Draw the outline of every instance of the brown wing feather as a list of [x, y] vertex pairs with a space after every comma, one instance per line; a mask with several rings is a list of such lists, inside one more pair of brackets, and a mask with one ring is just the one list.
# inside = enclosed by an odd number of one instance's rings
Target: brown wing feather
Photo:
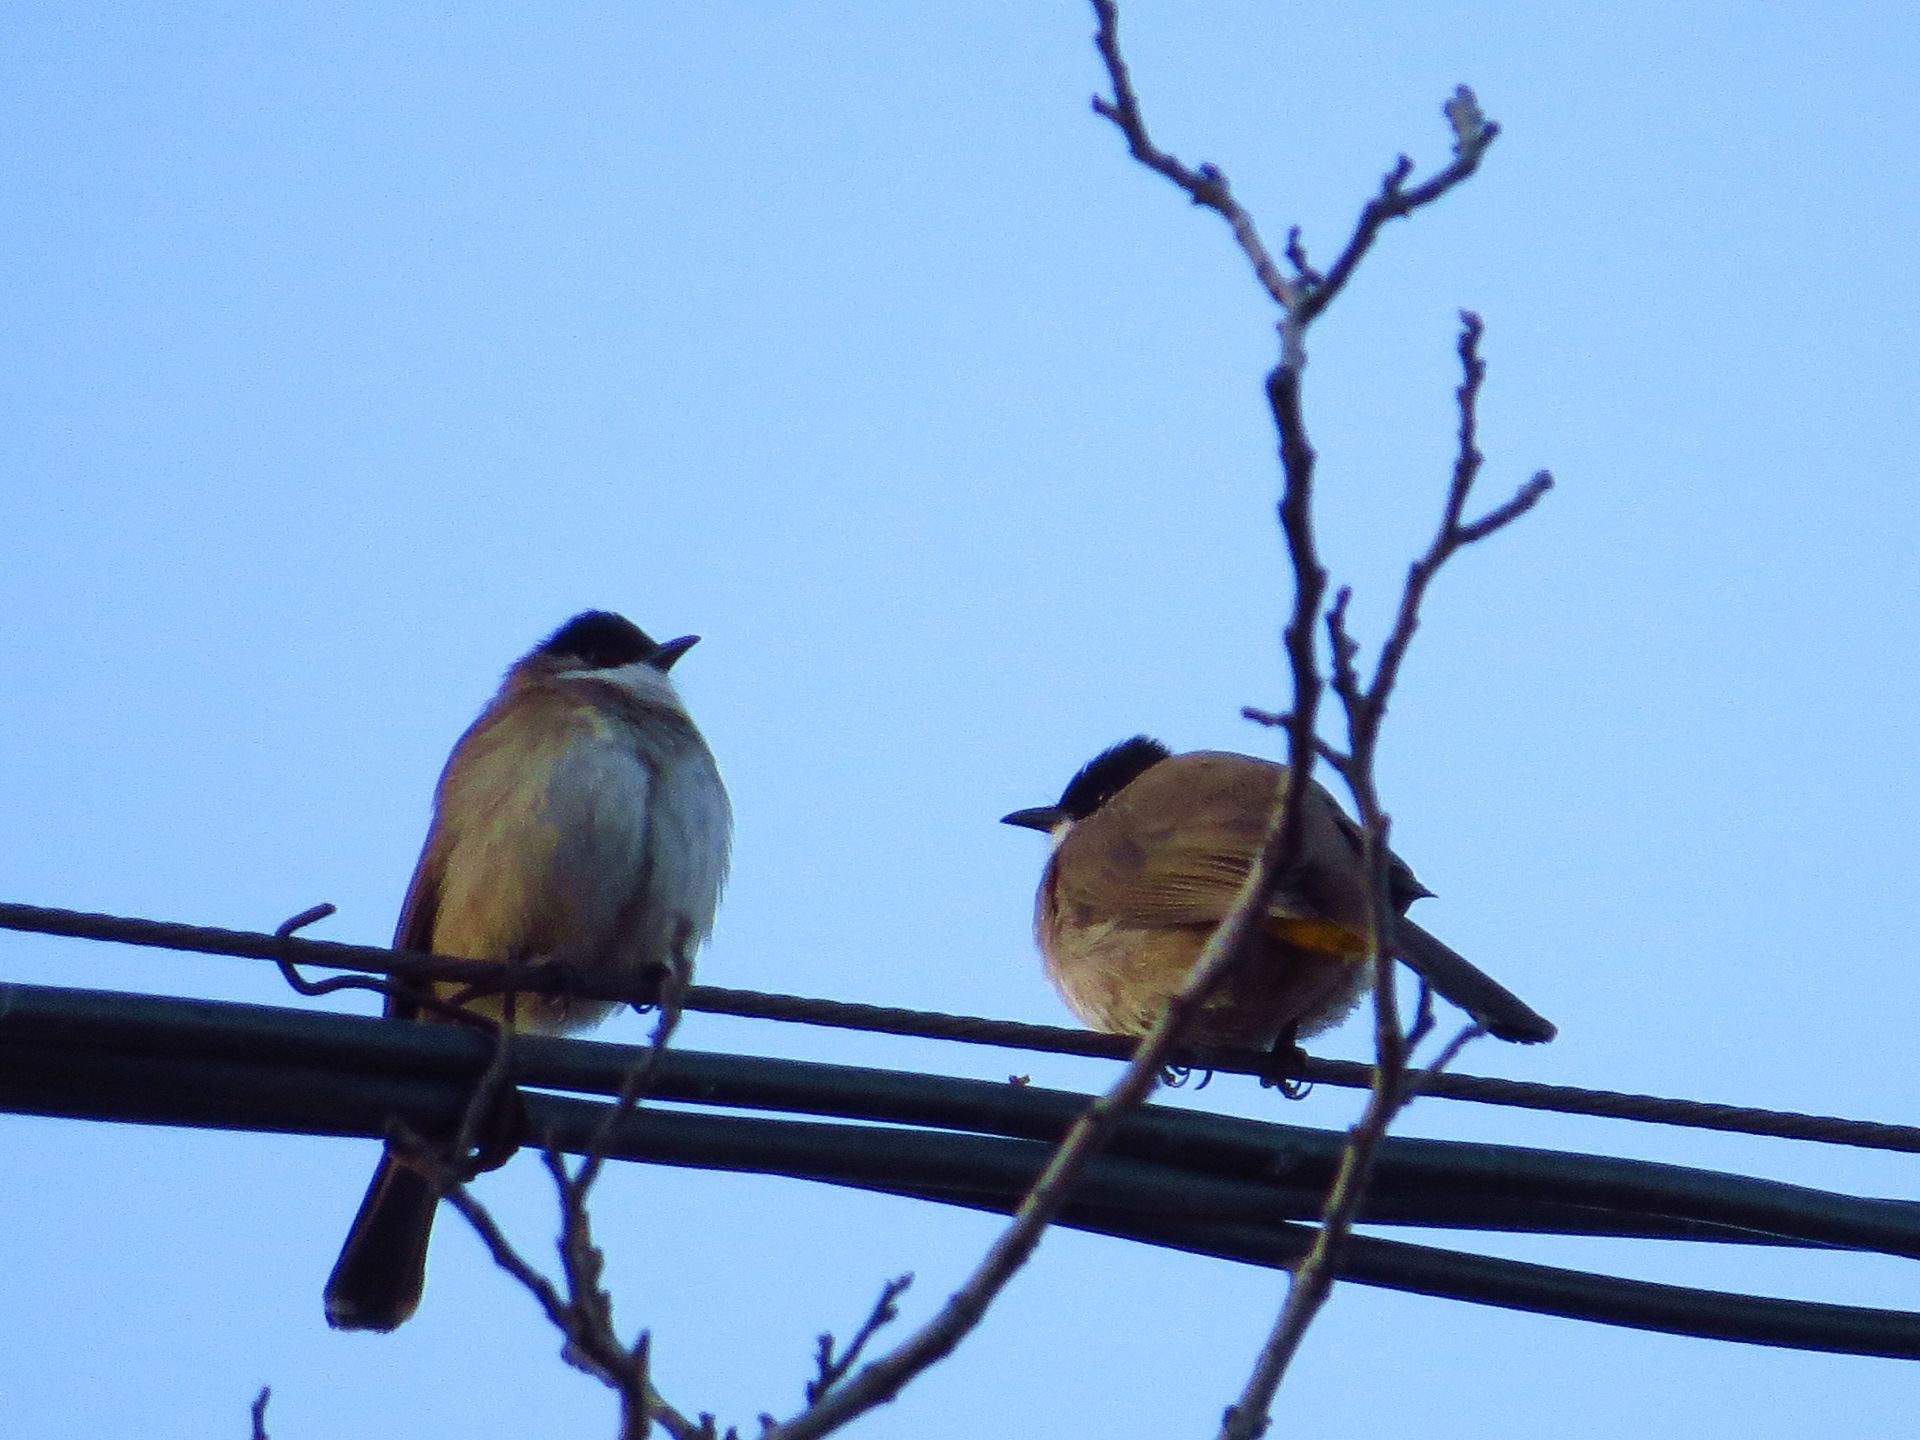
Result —
[[[433, 933], [439, 902], [438, 878], [441, 858], [437, 852], [443, 850], [438, 823], [432, 826], [410, 881], [396, 927], [392, 948], [399, 950], [432, 953]], [[419, 1008], [396, 989], [388, 995], [385, 1012], [389, 1018], [411, 1019], [417, 1016]]]
[[409, 885], [396, 928], [393, 945], [396, 950], [431, 952], [434, 923], [439, 901], [438, 866], [434, 833], [430, 833]]
[[[1070, 833], [1062, 848], [1067, 876], [1059, 898], [1087, 914], [1147, 926], [1206, 925], [1220, 920], [1246, 877], [1286, 775], [1285, 767], [1250, 756], [1196, 751], [1154, 765]], [[1306, 837], [1300, 876], [1277, 896], [1271, 912], [1277, 919], [1326, 919], [1348, 928], [1364, 924], [1364, 891], [1358, 830], [1325, 790], [1316, 784], [1307, 794]], [[1396, 898], [1403, 905], [1422, 892], [1410, 873], [1396, 861]]]
[[1093, 916], [1148, 926], [1205, 925], [1219, 920], [1245, 875], [1275, 789], [1278, 769], [1255, 761], [1236, 764], [1229, 758], [1194, 753], [1155, 764], [1070, 832], [1061, 850], [1062, 901]]
[[[450, 779], [464, 759], [466, 775], [480, 774], [486, 781], [479, 793], [464, 793], [452, 808], [466, 817], [468, 825], [485, 827], [495, 820], [494, 810], [510, 800], [491, 792], [538, 767], [539, 753], [502, 763], [487, 753], [500, 747], [504, 733], [498, 726], [505, 712], [497, 696], [458, 739], [436, 786], [432, 822], [401, 907], [393, 941], [394, 949], [435, 954], [443, 948], [438, 937], [440, 913], [446, 890], [446, 869], [461, 838], [447, 821]], [[517, 698], [518, 717], [512, 733], [545, 741], [547, 748], [559, 748], [579, 702], [556, 688], [526, 686]], [[419, 1007], [398, 996], [389, 999], [386, 1012], [391, 1017], [416, 1018]], [[505, 959], [504, 955], [474, 953], [466, 958]], [[503, 874], [500, 889], [510, 890]], [[544, 897], [531, 897], [536, 908]]]

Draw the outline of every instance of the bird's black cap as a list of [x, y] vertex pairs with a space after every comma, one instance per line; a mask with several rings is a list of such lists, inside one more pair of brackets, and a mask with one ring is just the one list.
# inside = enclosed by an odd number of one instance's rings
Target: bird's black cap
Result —
[[1046, 831], [1063, 821], [1080, 821], [1090, 816], [1151, 766], [1171, 756], [1168, 747], [1149, 736], [1137, 735], [1107, 749], [1083, 766], [1069, 782], [1056, 805], [1017, 811], [1004, 817], [1002, 823]]
[[1058, 807], [1065, 815], [1077, 821], [1088, 817], [1153, 765], [1168, 758], [1172, 752], [1162, 742], [1145, 735], [1136, 735], [1109, 748], [1083, 766], [1063, 790]]
[[617, 613], [596, 610], [579, 613], [558, 629], [538, 647], [538, 652], [579, 661], [584, 669], [611, 669], [639, 663], [648, 663], [663, 672], [698, 641], [698, 636], [687, 636], [665, 642], [656, 642], [637, 626]]

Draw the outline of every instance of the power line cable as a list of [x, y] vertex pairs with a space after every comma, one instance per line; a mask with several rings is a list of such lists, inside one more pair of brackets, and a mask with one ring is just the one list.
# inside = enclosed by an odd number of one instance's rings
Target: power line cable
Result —
[[[0, 929], [317, 966], [410, 979], [488, 980], [531, 991], [568, 989], [587, 996], [646, 1005], [655, 997], [645, 986], [576, 983], [550, 966], [503, 967], [309, 939], [0, 902]], [[1421, 1093], [1436, 1098], [1908, 1153], [1920, 1153], [1920, 1127], [1446, 1072], [1429, 1080]], [[1124, 1060], [1133, 1052], [1131, 1040], [1076, 1030], [832, 1000], [697, 985], [689, 988], [687, 1010], [1050, 1053]], [[1189, 1047], [1179, 1057], [1196, 1068], [1265, 1076], [1273, 1071], [1273, 1057], [1255, 1052]], [[1308, 1056], [1298, 1078], [1355, 1089], [1371, 1087], [1372, 1066]]]

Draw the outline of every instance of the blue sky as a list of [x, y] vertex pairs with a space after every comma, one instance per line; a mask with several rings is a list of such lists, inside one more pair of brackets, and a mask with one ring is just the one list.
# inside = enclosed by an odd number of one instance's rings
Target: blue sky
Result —
[[[1122, 735], [1272, 752], [1238, 708], [1284, 705], [1272, 432], [1259, 397], [1273, 319], [1221, 226], [1134, 165], [1085, 102], [1100, 81], [1082, 5], [774, 7], [72, 7], [21, 3], [0, 20], [0, 520], [5, 530], [0, 842], [6, 898], [253, 928], [330, 899], [329, 939], [388, 937], [445, 752], [512, 658], [578, 608], [616, 607], [656, 633], [706, 636], [678, 673], [733, 790], [735, 876], [701, 975], [714, 982], [1057, 1023], [1026, 929], [1041, 842], [994, 824]], [[1470, 1050], [1466, 1068], [1524, 1078], [1910, 1120], [1916, 677], [1914, 428], [1915, 18], [1908, 6], [1157, 4], [1127, 6], [1124, 37], [1157, 139], [1223, 166], [1276, 243], [1295, 221], [1324, 261], [1395, 153], [1445, 160], [1440, 101], [1464, 80], [1505, 128], [1480, 178], [1384, 241], [1314, 338], [1307, 401], [1323, 464], [1323, 545], [1370, 638], [1434, 516], [1450, 453], [1456, 310], [1486, 316], [1488, 498], [1547, 466], [1561, 484], [1542, 509], [1443, 577], [1395, 707], [1381, 765], [1398, 846], [1437, 894], [1417, 915], [1561, 1024], [1555, 1046]], [[272, 1383], [274, 1435], [601, 1433], [612, 1407], [449, 1216], [421, 1315], [392, 1338], [332, 1335], [318, 1293], [373, 1158], [370, 1144], [0, 1119], [0, 1259], [10, 1283], [0, 1387], [22, 1435], [240, 1433], [254, 1389]], [[1344, 1288], [1281, 1393], [1283, 1424], [1325, 1436], [1605, 1433], [1891, 1431], [1911, 1418], [1912, 1377], [1895, 1363], [1712, 1345]], [[622, 1321], [653, 1327], [659, 1382], [678, 1403], [741, 1423], [795, 1406], [816, 1332], [852, 1328], [886, 1276], [916, 1270], [909, 1319], [944, 1297], [993, 1232], [984, 1218], [779, 1181], [620, 1169], [599, 1206]], [[1209, 1433], [1284, 1292], [1275, 1274], [1056, 1234], [966, 1350], [864, 1426], [869, 1435]], [[1869, 1194], [1913, 1194], [1913, 1160], [1424, 1103], [1407, 1131], [1675, 1159]], [[1874, 1305], [1912, 1302], [1899, 1261], [1538, 1241], [1501, 1251], [1635, 1275]], [[7, 978], [291, 1003], [266, 966], [3, 936]], [[1090, 1087], [1107, 1066], [692, 1018], [684, 1043]], [[1294, 1106], [1225, 1079], [1173, 1102], [1341, 1126], [1359, 1101], [1325, 1090]], [[544, 1176], [522, 1159], [481, 1187], [530, 1246], [551, 1230]], [[1358, 1025], [1325, 1048], [1363, 1054]]]

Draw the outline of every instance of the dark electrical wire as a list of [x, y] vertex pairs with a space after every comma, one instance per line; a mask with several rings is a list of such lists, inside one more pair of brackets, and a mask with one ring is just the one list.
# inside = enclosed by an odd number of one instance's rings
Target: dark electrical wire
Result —
[[[740, 1055], [647, 1049], [535, 1035], [497, 1036], [464, 1026], [397, 1023], [303, 1010], [23, 985], [0, 985], [0, 1109], [31, 1114], [321, 1135], [451, 1135], [491, 1063], [518, 1088], [529, 1142], [578, 1152], [612, 1119], [610, 1158], [785, 1176], [1003, 1213], [1011, 1211], [1091, 1097], [1032, 1086]], [[1388, 1136], [1361, 1217], [1370, 1225], [1864, 1250], [1920, 1259], [1920, 1203], [1844, 1195], [1734, 1175], [1609, 1157]], [[1246, 1263], [1285, 1267], [1302, 1255], [1344, 1144], [1339, 1133], [1151, 1105], [1124, 1120], [1062, 1218], [1068, 1226]], [[1358, 1283], [1670, 1333], [1863, 1355], [1920, 1359], [1920, 1314], [1688, 1289], [1359, 1235], [1351, 1238], [1341, 1273]], [[297, 916], [276, 936], [0, 903], [0, 928], [277, 961], [300, 993], [434, 978], [647, 1004], [654, 996], [636, 987], [583, 985], [549, 966], [504, 967], [310, 940], [290, 934], [327, 911]], [[1920, 1129], [1445, 1074], [1424, 1091], [1442, 1097], [1920, 1153]], [[689, 1010], [1124, 1060], [1133, 1042], [1084, 1032], [756, 992], [692, 987]], [[647, 1106], [615, 1115], [606, 1103], [550, 1091], [618, 1094], [647, 1056]], [[1211, 1069], [1269, 1074], [1271, 1056], [1191, 1049], [1181, 1060]], [[1304, 1077], [1337, 1085], [1369, 1085], [1369, 1066], [1308, 1059]], [[314, 984], [291, 972], [294, 963], [358, 973]]]
[[[1429, 1078], [1421, 1093], [1429, 1097], [1920, 1154], [1920, 1127], [1448, 1073]], [[405, 977], [434, 976], [455, 979], [500, 978], [500, 967], [324, 941], [0, 902], [0, 928], [71, 937]], [[691, 987], [684, 1006], [694, 1011], [1125, 1061], [1134, 1047], [1129, 1039], [1060, 1028], [819, 999], [697, 985]], [[610, 1000], [649, 1004], [653, 994], [632, 986], [581, 984], [548, 968], [528, 965], [513, 973], [513, 989], [558, 989], [569, 983], [577, 993]], [[1198, 1068], [1260, 1075], [1271, 1074], [1272, 1058], [1257, 1052], [1188, 1048], [1179, 1059]], [[1336, 1086], [1368, 1088], [1373, 1069], [1364, 1064], [1308, 1057], [1297, 1078]]]
[[[1688, 1238], [1739, 1238], [1742, 1231], [1809, 1244], [1871, 1249], [1920, 1259], [1920, 1202], [1861, 1198], [1674, 1165], [1520, 1147], [1389, 1136], [1376, 1169], [1375, 1201], [1409, 1206], [1407, 1224], [1560, 1230], [1559, 1223], [1522, 1222], [1523, 1206], [1662, 1217], [1711, 1228]], [[268, 1065], [288, 1073], [319, 1069], [338, 1076], [379, 1076], [440, 1083], [454, 1114], [495, 1055], [491, 1036], [457, 1027], [384, 1024], [357, 1017], [252, 1005], [21, 985], [0, 985], [0, 1035], [18, 1075], [30, 1049], [130, 1060], [150, 1056], [220, 1065]], [[957, 1130], [1053, 1144], [1088, 1105], [1088, 1096], [1041, 1087], [773, 1058], [705, 1053], [675, 1047], [653, 1059], [648, 1094], [658, 1101]], [[1343, 1136], [1315, 1128], [1154, 1106], [1124, 1120], [1108, 1152], [1219, 1175], [1295, 1185], [1318, 1200], [1338, 1164]], [[549, 1036], [515, 1035], [505, 1076], [518, 1086], [615, 1095], [646, 1051], [639, 1047]], [[1666, 1233], [1641, 1221], [1628, 1231], [1598, 1230], [1589, 1223], [1583, 1233]], [[1417, 1210], [1416, 1202], [1450, 1205], [1445, 1214]]]
[[[0, 1107], [28, 1113], [312, 1134], [381, 1136], [397, 1118], [423, 1136], [453, 1129], [495, 1044], [480, 1032], [255, 1006], [5, 984], [0, 987]], [[800, 1062], [668, 1051], [653, 1058], [649, 1106], [618, 1117], [606, 1150], [614, 1159], [782, 1175], [1002, 1212], [1010, 1210], [1044, 1164], [1052, 1139], [1089, 1098], [1023, 1086]], [[1920, 1207], [1641, 1162], [1388, 1137], [1364, 1219], [1384, 1223], [1827, 1245], [1920, 1256]], [[1129, 1119], [1089, 1172], [1064, 1223], [1116, 1236], [1259, 1265], [1286, 1266], [1305, 1248], [1340, 1137], [1297, 1127], [1153, 1107]], [[1342, 1272], [1357, 1282], [1638, 1328], [1844, 1353], [1920, 1359], [1920, 1316], [1903, 1312], [1730, 1294], [1598, 1275], [1366, 1236], [1354, 1236]], [[610, 1091], [648, 1054], [642, 1048], [545, 1037], [513, 1037], [510, 1073], [518, 1083]], [[590, 1145], [610, 1113], [606, 1103], [531, 1091], [523, 1099], [528, 1139], [575, 1152]], [[711, 1112], [713, 1106], [842, 1116], [837, 1123]], [[848, 1115], [949, 1128], [845, 1122]]]

